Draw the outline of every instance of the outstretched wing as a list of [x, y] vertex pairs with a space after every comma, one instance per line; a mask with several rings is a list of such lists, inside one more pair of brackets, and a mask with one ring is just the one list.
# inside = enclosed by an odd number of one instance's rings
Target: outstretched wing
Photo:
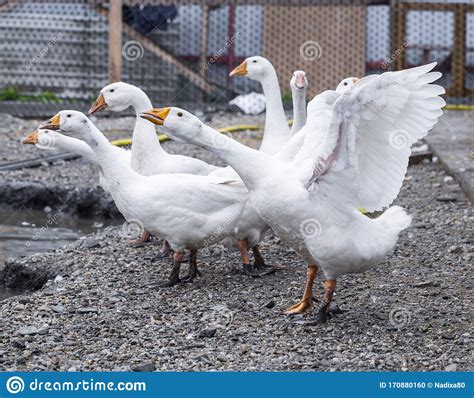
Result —
[[439, 72], [430, 72], [436, 64], [432, 64], [396, 72], [389, 72], [376, 76], [369, 76], [360, 80], [347, 92], [336, 99], [331, 107], [331, 120], [321, 123], [322, 131], [318, 129], [317, 134], [322, 142], [317, 148], [317, 155], [312, 157], [313, 173], [309, 181], [309, 189], [334, 201], [341, 200], [341, 195], [355, 207], [363, 207], [369, 211], [380, 210], [390, 205], [398, 194], [406, 173], [412, 144], [427, 134], [442, 114], [441, 108], [446, 104], [440, 96], [445, 92], [443, 87], [431, 84], [442, 76]]

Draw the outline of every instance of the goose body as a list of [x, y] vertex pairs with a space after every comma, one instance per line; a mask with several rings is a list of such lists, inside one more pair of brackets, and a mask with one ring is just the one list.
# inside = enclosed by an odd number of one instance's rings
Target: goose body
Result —
[[[172, 109], [165, 112], [158, 110], [146, 112], [146, 118], [161, 117], [163, 126], [182, 138], [213, 151], [234, 168], [250, 191], [247, 206], [255, 208], [262, 220], [270, 226], [279, 237], [301, 255], [308, 264], [308, 279], [302, 300], [289, 309], [289, 313], [300, 313], [310, 306], [313, 300], [312, 291], [315, 274], [320, 267], [326, 277], [324, 294], [318, 313], [322, 321], [326, 320], [329, 304], [336, 285], [336, 278], [342, 274], [366, 271], [376, 265], [392, 250], [398, 239], [398, 234], [410, 224], [411, 219], [401, 207], [392, 206], [376, 219], [368, 218], [357, 211], [357, 207], [365, 207], [370, 211], [383, 209], [390, 205], [399, 193], [407, 168], [411, 144], [426, 135], [441, 115], [444, 102], [439, 96], [444, 93], [444, 88], [431, 84], [440, 77], [432, 64], [398, 72], [389, 72], [376, 76], [369, 76], [351, 85], [345, 82], [334, 91], [327, 91], [315, 97], [308, 105], [307, 123], [301, 131], [304, 136], [303, 144], [292, 161], [250, 149], [229, 138], [216, 149], [213, 144], [217, 132], [203, 124], [186, 137], [187, 126], [199, 123], [193, 115]], [[401, 131], [404, 143], [400, 143], [397, 136]]]

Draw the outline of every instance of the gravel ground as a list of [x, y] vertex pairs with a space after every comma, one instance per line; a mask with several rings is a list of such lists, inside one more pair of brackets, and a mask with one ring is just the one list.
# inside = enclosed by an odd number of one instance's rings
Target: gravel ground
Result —
[[[142, 248], [130, 248], [120, 227], [108, 228], [102, 235], [85, 237], [65, 249], [9, 261], [0, 276], [7, 286], [37, 288], [47, 280], [43, 287], [30, 295], [13, 297], [0, 302], [0, 370], [345, 370], [472, 370], [471, 338], [472, 334], [472, 236], [467, 236], [473, 217], [472, 210], [458, 184], [447, 176], [438, 163], [423, 163], [410, 168], [397, 203], [407, 208], [414, 218], [413, 226], [402, 234], [395, 252], [377, 269], [361, 275], [347, 275], [339, 279], [336, 301], [343, 312], [335, 315], [324, 325], [311, 325], [311, 313], [291, 320], [281, 313], [300, 298], [305, 278], [305, 267], [295, 254], [271, 236], [261, 245], [266, 257], [286, 265], [286, 269], [259, 279], [246, 278], [240, 271], [238, 255], [217, 247], [203, 250], [199, 258], [202, 275], [193, 283], [157, 290], [156, 281], [165, 279], [170, 270], [170, 260], [158, 258], [159, 241]], [[36, 178], [37, 169], [23, 172]], [[318, 295], [323, 291], [317, 281]]]

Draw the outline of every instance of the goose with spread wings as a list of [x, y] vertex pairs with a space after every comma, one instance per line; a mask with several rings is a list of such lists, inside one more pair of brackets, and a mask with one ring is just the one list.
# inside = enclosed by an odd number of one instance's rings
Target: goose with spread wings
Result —
[[326, 321], [330, 302], [336, 287], [336, 278], [344, 274], [368, 271], [375, 266], [394, 248], [400, 232], [409, 226], [411, 218], [400, 206], [390, 206], [381, 216], [372, 219], [360, 213], [356, 208], [363, 207], [369, 211], [382, 210], [388, 207], [398, 195], [407, 170], [411, 145], [427, 134], [442, 114], [444, 88], [432, 83], [440, 78], [440, 73], [431, 71], [436, 64], [431, 64], [406, 70], [344, 81], [335, 91], [327, 91], [315, 97], [308, 105], [307, 123], [295, 136], [303, 137], [303, 144], [292, 161], [280, 154], [270, 155], [250, 149], [228, 137], [220, 138], [219, 146], [215, 146], [217, 132], [186, 111], [170, 108], [149, 110], [141, 116], [162, 126], [173, 134], [212, 151], [233, 167], [249, 190], [248, 205], [254, 207], [260, 216], [286, 244], [290, 245], [307, 263], [307, 281], [302, 299], [287, 311], [291, 314], [301, 313], [313, 305], [313, 284], [317, 272], [320, 268], [325, 277], [323, 297], [316, 312], [320, 321]]

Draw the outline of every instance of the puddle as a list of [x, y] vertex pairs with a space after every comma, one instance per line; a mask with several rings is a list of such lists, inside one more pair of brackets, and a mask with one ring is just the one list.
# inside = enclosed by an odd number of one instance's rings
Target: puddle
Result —
[[[49, 212], [24, 209], [18, 210], [4, 209], [0, 208], [0, 271], [3, 267], [4, 263], [7, 259], [31, 255], [43, 252], [69, 244], [83, 235], [98, 232], [110, 225], [119, 225], [124, 222], [119, 219], [100, 219], [96, 217], [89, 219], [56, 212]], [[0, 288], [0, 300], [22, 293], [17, 291], [5, 291]]]

